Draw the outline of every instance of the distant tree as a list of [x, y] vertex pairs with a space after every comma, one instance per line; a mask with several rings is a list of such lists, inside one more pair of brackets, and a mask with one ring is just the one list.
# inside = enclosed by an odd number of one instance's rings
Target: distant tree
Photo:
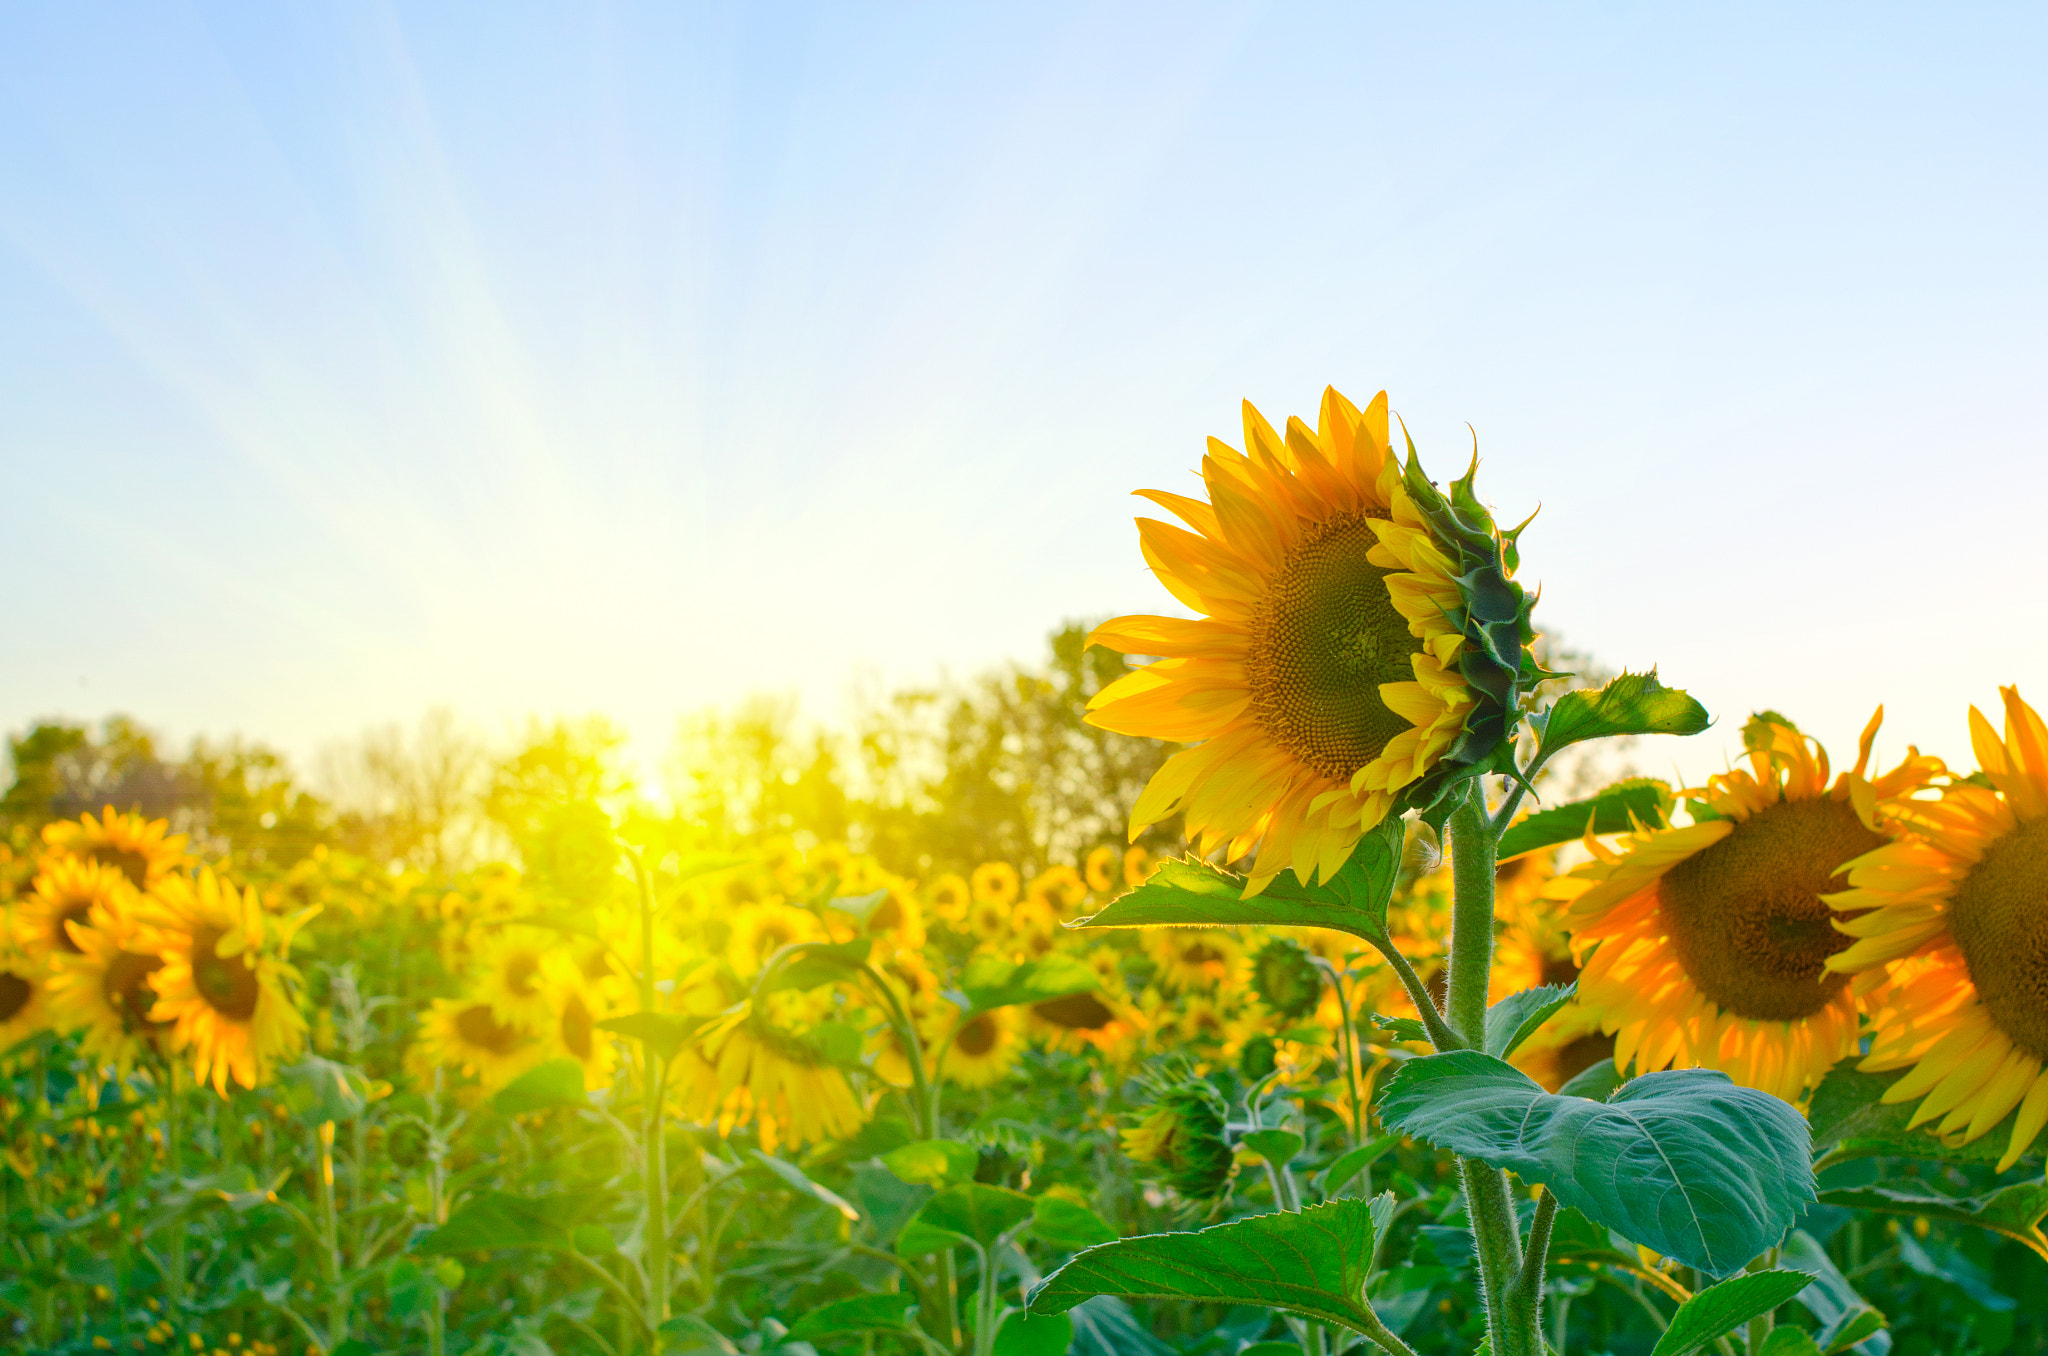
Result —
[[327, 749], [319, 761], [320, 779], [337, 811], [336, 838], [343, 847], [382, 864], [406, 864], [441, 876], [473, 864], [489, 835], [482, 805], [491, 782], [492, 769], [487, 747], [443, 708], [429, 712], [410, 734], [394, 724], [371, 730], [356, 741]]

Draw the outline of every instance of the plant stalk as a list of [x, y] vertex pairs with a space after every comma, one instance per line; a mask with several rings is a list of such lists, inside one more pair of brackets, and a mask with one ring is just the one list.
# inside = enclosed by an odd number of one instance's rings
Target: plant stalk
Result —
[[[181, 1065], [175, 1060], [167, 1060], [166, 1149], [167, 1169], [174, 1187], [181, 1182], [180, 1163], [182, 1143], [182, 1106]], [[181, 1313], [186, 1291], [186, 1262], [184, 1221], [181, 1217], [173, 1222], [169, 1250], [169, 1275], [167, 1279], [171, 1313]]]
[[[666, 1073], [665, 1060], [643, 1041], [644, 1106], [642, 1155], [646, 1197], [645, 1263], [647, 1275], [647, 1324], [651, 1352], [658, 1354], [664, 1345], [660, 1327], [670, 1316], [669, 1233], [667, 1215], [667, 1181], [662, 1109]], [[630, 852], [638, 889], [641, 930], [640, 999], [643, 1013], [656, 1011], [656, 994], [653, 970], [655, 909], [651, 879], [639, 852]]]
[[334, 1121], [321, 1122], [318, 1130], [320, 1227], [322, 1244], [322, 1265], [329, 1288], [328, 1311], [328, 1346], [330, 1350], [347, 1338], [347, 1305], [343, 1295], [338, 1216], [335, 1197], [334, 1148], [336, 1129]]

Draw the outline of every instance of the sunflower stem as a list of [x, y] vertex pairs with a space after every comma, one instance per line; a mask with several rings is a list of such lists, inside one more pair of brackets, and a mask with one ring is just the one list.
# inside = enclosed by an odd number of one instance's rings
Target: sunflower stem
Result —
[[[642, 1046], [644, 1082], [643, 1167], [647, 1215], [644, 1250], [648, 1284], [646, 1326], [649, 1331], [649, 1350], [657, 1355], [663, 1348], [661, 1325], [669, 1319], [670, 1283], [666, 1166], [662, 1106], [666, 1069], [662, 1057], [644, 1041]], [[655, 907], [651, 879], [639, 852], [628, 849], [637, 882], [641, 930], [640, 999], [643, 1013], [656, 1011], [655, 981], [653, 972]]]
[[[167, 1062], [166, 1149], [167, 1168], [174, 1186], [181, 1181], [180, 1164], [182, 1141], [182, 1108], [181, 1065], [173, 1058]], [[169, 1275], [167, 1279], [172, 1313], [180, 1312], [184, 1301], [186, 1285], [186, 1258], [183, 1220], [174, 1222], [169, 1243]]]
[[1447, 1025], [1433, 998], [1411, 965], [1392, 941], [1370, 938], [1370, 942], [1388, 961], [1423, 1022], [1432, 1044], [1439, 1052], [1465, 1048], [1464, 1040]]

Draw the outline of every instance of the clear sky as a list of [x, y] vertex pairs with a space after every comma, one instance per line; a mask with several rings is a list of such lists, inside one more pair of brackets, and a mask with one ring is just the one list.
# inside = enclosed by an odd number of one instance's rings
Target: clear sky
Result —
[[1614, 665], [1655, 663], [1723, 718], [1701, 739], [1646, 753], [1697, 775], [1719, 768], [1748, 709], [1771, 705], [1845, 747], [1880, 700], [1892, 733], [1967, 763], [1964, 711], [2010, 681], [2048, 701], [2041, 517], [2048, 508], [2048, 11], [2025, 5], [1201, 5], [152, 4], [9, 6], [0, 18], [0, 416], [8, 643], [0, 649], [0, 725], [126, 711], [177, 736], [244, 731], [295, 752], [442, 704], [489, 728], [527, 714], [607, 713], [659, 746], [681, 712], [757, 690], [795, 691], [824, 715], [860, 675], [895, 682], [1032, 656], [1062, 617], [1176, 610], [1139, 561], [1128, 489], [1186, 486], [1208, 433], [1238, 440], [1238, 400], [1310, 418], [1325, 382], [1362, 401], [1385, 386], [1435, 470], [1455, 475], [1477, 428], [1485, 494], [1511, 519], [1543, 505], [1523, 542], [1544, 625]]

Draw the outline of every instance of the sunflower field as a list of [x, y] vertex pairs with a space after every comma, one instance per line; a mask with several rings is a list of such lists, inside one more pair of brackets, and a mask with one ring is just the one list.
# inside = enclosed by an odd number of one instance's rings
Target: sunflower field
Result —
[[419, 786], [369, 815], [322, 806], [249, 751], [198, 750], [177, 775], [209, 789], [151, 812], [148, 778], [107, 776], [112, 740], [46, 727], [16, 741], [0, 869], [0, 1349], [27, 1352], [687, 1354], [817, 1356], [1471, 1356], [1887, 1356], [2048, 1352], [2048, 724], [2009, 687], [1965, 754], [1877, 758], [1880, 712], [1850, 759], [1768, 710], [1724, 725], [1743, 757], [1701, 787], [1595, 772], [1593, 741], [1700, 734], [1709, 714], [1654, 674], [1557, 673], [1518, 575], [1520, 528], [1500, 529], [1467, 475], [1442, 487], [1396, 450], [1384, 393], [1361, 409], [1331, 390], [1316, 421], [1275, 428], [1247, 405], [1242, 449], [1211, 440], [1201, 498], [1145, 491], [1186, 526], [1140, 519], [1144, 558], [1189, 616], [1122, 617], [1058, 640], [1051, 670], [1000, 675], [946, 710], [913, 693], [858, 732], [873, 774], [857, 789], [823, 748], [707, 724], [689, 793], [656, 799], [567, 735], [539, 739], [454, 798], [480, 829], [465, 839]]

